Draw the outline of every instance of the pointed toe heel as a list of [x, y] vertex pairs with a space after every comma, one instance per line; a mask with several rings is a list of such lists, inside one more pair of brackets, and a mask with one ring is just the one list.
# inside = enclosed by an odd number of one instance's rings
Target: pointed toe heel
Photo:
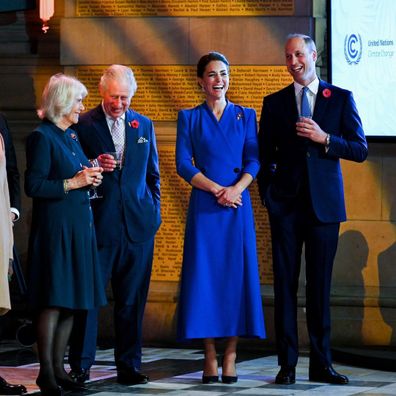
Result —
[[219, 382], [219, 377], [217, 376], [207, 376], [203, 375], [202, 378], [202, 383], [204, 384], [208, 384], [215, 383]]
[[51, 386], [49, 386], [48, 382], [47, 384], [39, 378], [37, 378], [36, 383], [40, 390], [41, 395], [44, 396], [64, 396], [64, 391], [62, 387], [58, 386], [55, 387]]
[[222, 378], [222, 383], [229, 384], [236, 383], [238, 380], [238, 376], [227, 376], [223, 375]]

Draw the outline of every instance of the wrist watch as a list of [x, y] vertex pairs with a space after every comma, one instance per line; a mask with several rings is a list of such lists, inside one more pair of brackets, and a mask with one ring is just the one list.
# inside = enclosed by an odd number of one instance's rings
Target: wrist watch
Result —
[[330, 144], [330, 134], [327, 134], [326, 139], [325, 146], [328, 148]]

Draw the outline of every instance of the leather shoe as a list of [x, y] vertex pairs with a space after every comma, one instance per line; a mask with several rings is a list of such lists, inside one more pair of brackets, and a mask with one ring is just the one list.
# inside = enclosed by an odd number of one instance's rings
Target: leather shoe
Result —
[[291, 366], [281, 366], [281, 368], [276, 377], [275, 382], [277, 384], [286, 385], [290, 385], [295, 383], [295, 367]]
[[145, 375], [131, 368], [127, 369], [123, 368], [117, 370], [117, 382], [123, 385], [129, 385], [146, 384], [149, 380], [148, 376]]
[[16, 385], [8, 383], [4, 378], [0, 377], [0, 395], [21, 395], [28, 392], [24, 385]]
[[80, 384], [82, 384], [89, 380], [90, 378], [90, 370], [88, 369], [84, 369], [74, 370], [72, 369], [68, 374], [72, 380]]
[[320, 382], [332, 384], [336, 384], [343, 385], [349, 383], [348, 377], [347, 377], [336, 372], [332, 366], [327, 367], [311, 368], [309, 370], [309, 380], [315, 382]]

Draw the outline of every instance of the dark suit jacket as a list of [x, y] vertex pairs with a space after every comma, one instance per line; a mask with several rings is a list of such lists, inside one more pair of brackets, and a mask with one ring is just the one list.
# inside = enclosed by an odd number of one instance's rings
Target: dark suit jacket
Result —
[[[117, 170], [105, 173], [102, 185], [98, 189], [98, 193], [104, 197], [91, 201], [94, 212], [95, 223], [98, 245], [103, 246], [110, 245], [119, 240], [120, 232], [126, 232], [130, 240], [134, 242], [141, 242], [146, 241], [154, 236], [161, 223], [160, 210], [160, 185], [158, 156], [153, 125], [151, 120], [129, 109], [126, 113], [126, 139], [124, 163], [121, 171]], [[100, 105], [81, 116], [80, 120], [76, 127], [81, 145], [88, 158], [93, 159], [104, 153], [115, 151], [113, 142], [102, 107]], [[137, 121], [139, 127], [133, 127], [132, 121]]]
[[20, 177], [17, 165], [17, 161], [14, 147], [13, 142], [6, 119], [3, 115], [0, 114], [0, 133], [2, 134], [5, 144], [6, 164], [7, 178], [9, 190], [10, 200], [10, 206], [17, 209], [20, 213], [21, 209], [20, 179]]
[[258, 179], [260, 194], [270, 213], [281, 215], [291, 207], [297, 196], [303, 183], [307, 183], [308, 190], [310, 195], [314, 212], [319, 221], [326, 223], [345, 221], [346, 216], [340, 158], [360, 162], [366, 159], [368, 152], [367, 144], [358, 112], [351, 92], [337, 87], [320, 80], [319, 88], [314, 109], [313, 120], [327, 133], [331, 134], [331, 141], [328, 152], [325, 151], [325, 146], [297, 136], [295, 124], [298, 118], [298, 113], [295, 96], [294, 85], [292, 84], [281, 90], [264, 98], [260, 122], [259, 138], [261, 169]]

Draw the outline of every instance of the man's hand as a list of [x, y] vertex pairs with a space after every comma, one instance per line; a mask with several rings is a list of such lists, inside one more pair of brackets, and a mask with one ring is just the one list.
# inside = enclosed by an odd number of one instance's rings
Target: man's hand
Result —
[[299, 121], [296, 124], [297, 135], [303, 137], [307, 138], [317, 143], [321, 144], [326, 145], [326, 141], [327, 133], [323, 131], [315, 121], [309, 118], [301, 117]]
[[113, 172], [116, 167], [116, 162], [113, 156], [109, 154], [102, 154], [98, 156], [97, 160], [98, 162], [100, 167], [102, 167], [104, 172]]

